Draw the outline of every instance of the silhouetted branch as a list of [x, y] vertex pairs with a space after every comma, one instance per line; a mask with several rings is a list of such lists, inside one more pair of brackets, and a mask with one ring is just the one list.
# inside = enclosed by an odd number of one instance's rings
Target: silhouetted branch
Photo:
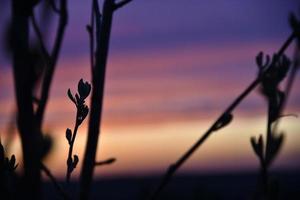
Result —
[[63, 198], [63, 199], [67, 200], [70, 199], [61, 186], [57, 181], [56, 179], [48, 168], [42, 163], [40, 163], [41, 170], [44, 171], [44, 172], [46, 175], [51, 181], [58, 192]]
[[55, 0], [48, 0], [49, 3], [51, 7], [55, 13], [60, 14], [61, 11], [58, 9], [55, 3]]
[[73, 130], [73, 132], [69, 129], [66, 130], [66, 138], [68, 142], [69, 146], [69, 148], [67, 160], [67, 165], [66, 182], [69, 183], [72, 171], [75, 169], [79, 161], [79, 159], [77, 155], [73, 155], [73, 150], [75, 139], [76, 139], [77, 131], [79, 127], [87, 116], [89, 111], [88, 107], [85, 104], [85, 100], [88, 96], [90, 93], [91, 89], [91, 85], [87, 82], [83, 82], [82, 78], [78, 84], [78, 93], [76, 93], [74, 98], [69, 88], [67, 95], [68, 94], [69, 99], [73, 102], [76, 107], [77, 112], [76, 113], [75, 126]]
[[[285, 94], [283, 103], [282, 104], [279, 111], [280, 115], [281, 115], [285, 107], [292, 88], [294, 81], [296, 77], [297, 71], [299, 70], [300, 60], [300, 20], [299, 22], [293, 14], [290, 17], [290, 24], [295, 34], [296, 39], [295, 43], [295, 47], [294, 51], [292, 68], [287, 81], [284, 94]], [[276, 130], [278, 123], [276, 123], [274, 129]]]
[[32, 13], [31, 18], [31, 20], [33, 27], [34, 30], [38, 39], [40, 47], [42, 52], [45, 57], [46, 61], [49, 62], [50, 56], [48, 51], [43, 40], [42, 34], [40, 30], [36, 21], [36, 19], [34, 13]]
[[42, 88], [40, 100], [40, 103], [37, 110], [35, 116], [36, 114], [37, 123], [40, 130], [42, 125], [45, 110], [48, 98], [50, 87], [55, 69], [58, 57], [61, 47], [66, 25], [67, 25], [68, 16], [67, 11], [67, 0], [60, 0], [59, 24], [58, 27], [57, 31], [53, 49], [52, 50], [49, 62], [47, 62], [47, 65], [45, 75], [42, 84]]
[[[152, 195], [150, 197], [151, 200], [157, 199], [159, 195], [164, 188], [178, 169], [183, 165], [186, 160], [190, 158], [190, 157], [206, 140], [216, 129], [220, 123], [226, 116], [231, 115], [232, 111], [236, 108], [247, 95], [256, 88], [256, 87], [262, 80], [262, 76], [258, 76], [228, 107], [213, 124], [203, 135], [200, 139], [185, 152], [174, 164], [170, 165], [170, 166], [165, 174], [162, 179], [159, 185]], [[273, 62], [275, 63], [278, 61], [278, 57], [280, 57], [284, 52], [293, 40], [295, 37], [295, 33], [293, 32], [284, 43], [281, 47], [277, 53], [278, 56], [275, 58]], [[272, 68], [273, 67], [270, 67], [264, 71], [264, 74], [268, 73]]]
[[95, 162], [96, 167], [97, 166], [100, 166], [112, 164], [116, 161], [116, 158], [110, 158], [108, 159], [103, 161]]
[[114, 10], [116, 10], [124, 6], [132, 1], [133, 0], [124, 0], [120, 1], [120, 2], [115, 4], [115, 6]]
[[30, 199], [35, 200], [40, 199], [41, 195], [40, 190], [41, 184], [40, 169], [39, 165], [40, 155], [39, 155], [41, 147], [40, 142], [40, 132], [37, 130], [32, 101], [33, 79], [34, 81], [33, 73], [34, 69], [28, 56], [29, 54], [29, 17], [35, 4], [31, 1], [27, 2], [16, 0], [12, 0], [12, 18], [13, 64], [14, 81], [17, 107], [17, 124], [21, 139], [24, 167], [24, 174], [21, 189], [21, 196], [25, 199]]
[[107, 59], [108, 55], [109, 44], [111, 29], [113, 14], [115, 10], [115, 0], [105, 0], [104, 2], [102, 15], [100, 14], [98, 0], [93, 0], [92, 3], [92, 12], [94, 12], [91, 17], [95, 16], [96, 26], [96, 48], [94, 66], [92, 66], [92, 85], [93, 87], [91, 101], [91, 109], [88, 128], [88, 135], [83, 164], [81, 171], [80, 180], [80, 199], [84, 200], [89, 198], [90, 187], [92, 179], [95, 162], [96, 153], [98, 142], [100, 132], [99, 129], [101, 122], [101, 117], [103, 104], [104, 88], [105, 76]]

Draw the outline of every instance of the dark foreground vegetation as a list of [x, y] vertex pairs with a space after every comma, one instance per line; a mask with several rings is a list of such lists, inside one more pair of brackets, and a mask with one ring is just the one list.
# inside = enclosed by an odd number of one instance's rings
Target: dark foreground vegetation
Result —
[[[16, 122], [22, 145], [23, 161], [23, 171], [20, 175], [15, 173], [19, 160], [13, 155], [7, 155], [1, 144], [0, 153], [0, 199], [83, 199], [153, 199], [262, 199], [300, 199], [300, 177], [299, 172], [274, 172], [270, 171], [273, 162], [276, 158], [284, 143], [284, 138], [288, 137], [288, 133], [283, 133], [277, 129], [280, 119], [285, 116], [284, 110], [299, 68], [300, 58], [300, 22], [295, 15], [291, 14], [289, 20], [291, 32], [274, 53], [269, 55], [259, 51], [256, 57], [257, 74], [253, 81], [249, 84], [219, 116], [201, 137], [176, 160], [167, 169], [164, 176], [160, 178], [139, 178], [103, 179], [93, 181], [93, 173], [95, 168], [118, 161], [114, 158], [97, 161], [96, 156], [100, 132], [104, 91], [110, 36], [114, 13], [133, 0], [103, 0], [102, 11], [97, 0], [91, 0], [91, 10], [90, 21], [86, 28], [90, 41], [90, 65], [91, 78], [90, 83], [80, 79], [76, 93], [66, 89], [66, 94], [75, 106], [76, 110], [74, 129], [66, 128], [66, 144], [70, 145], [66, 161], [66, 181], [59, 182], [43, 162], [52, 145], [51, 137], [44, 132], [44, 118], [49, 96], [50, 88], [68, 23], [68, 0], [57, 0], [39, 1], [11, 0], [12, 9], [10, 26], [8, 30], [8, 50], [11, 54], [16, 100]], [[224, 128], [234, 120], [234, 111], [245, 98], [258, 87], [263, 100], [266, 104], [266, 131], [262, 134], [256, 133], [249, 140], [249, 148], [253, 147], [253, 152], [257, 157], [259, 169], [257, 173], [251, 173], [216, 175], [204, 175], [176, 176], [179, 169], [210, 136], [219, 130]], [[55, 14], [58, 21], [58, 25], [51, 50], [47, 50], [42, 33], [42, 29], [38, 24], [34, 10], [42, 3], [49, 18]], [[78, 128], [86, 117], [88, 121], [87, 140], [84, 154], [82, 158], [72, 152], [76, 148], [75, 141]], [[83, 162], [78, 183], [70, 183], [72, 173], [79, 162]], [[286, 55], [287, 49], [294, 44], [294, 56]], [[51, 182], [44, 183], [41, 177], [42, 171]], [[34, 33], [35, 39], [33, 44], [30, 35], [31, 28]], [[91, 93], [89, 107], [85, 102]]]
[[[164, 200], [180, 200], [184, 199], [197, 200], [225, 200], [229, 199], [234, 200], [255, 199], [258, 191], [257, 185], [258, 177], [257, 172], [253, 171], [254, 172], [235, 173], [207, 174], [195, 174], [179, 175], [170, 183], [168, 187], [159, 199]], [[125, 200], [137, 200], [146, 199], [152, 191], [149, 189], [155, 186], [160, 177], [154, 176], [150, 176], [148, 177], [126, 177], [110, 179], [96, 179], [93, 184], [91, 196], [94, 199]], [[276, 171], [272, 172], [273, 178], [276, 178], [278, 185], [278, 199], [297, 199], [300, 195], [300, 171]], [[44, 198], [48, 200], [57, 199], [57, 195], [55, 189], [49, 181], [43, 184]], [[71, 190], [76, 190], [78, 183], [74, 182], [71, 185]]]

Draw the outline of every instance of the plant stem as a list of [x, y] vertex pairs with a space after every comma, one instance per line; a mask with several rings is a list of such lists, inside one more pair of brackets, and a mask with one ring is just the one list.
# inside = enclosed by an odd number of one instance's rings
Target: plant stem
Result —
[[[153, 200], [158, 198], [161, 192], [167, 184], [171, 179], [171, 178], [175, 173], [194, 152], [199, 148], [214, 131], [214, 129], [216, 126], [224, 116], [231, 113], [251, 91], [253, 91], [256, 87], [261, 81], [261, 76], [259, 76], [238, 96], [220, 116], [213, 124], [203, 135], [199, 140], [186, 151], [175, 163], [175, 164], [170, 165], [170, 166], [165, 174], [162, 179], [159, 185], [152, 195], [149, 198]], [[295, 33], [292, 33], [284, 43], [281, 47], [277, 53], [278, 57], [276, 58], [279, 58], [284, 52], [293, 40], [295, 37]], [[271, 69], [270, 67], [263, 73], [266, 74]], [[273, 61], [277, 63], [277, 59]]]
[[47, 66], [44, 78], [42, 84], [42, 89], [41, 93], [40, 102], [35, 115], [36, 115], [37, 123], [39, 130], [41, 130], [41, 127], [43, 122], [44, 114], [46, 107], [47, 102], [50, 88], [57, 62], [63, 39], [68, 19], [67, 6], [67, 0], [60, 0], [60, 14], [59, 25], [57, 31], [56, 37], [49, 61], [48, 63], [47, 61]]
[[44, 172], [51, 181], [56, 189], [63, 198], [63, 199], [67, 200], [70, 199], [60, 185], [56, 180], [55, 178], [49, 169], [42, 163], [40, 163], [41, 170], [44, 171]]
[[71, 174], [72, 172], [72, 168], [70, 167], [72, 167], [68, 161], [71, 160], [72, 160], [73, 150], [73, 148], [79, 125], [77, 121], [78, 114], [78, 110], [77, 113], [76, 118], [76, 122], [74, 128], [74, 129], [71, 140], [69, 147], [67, 162], [67, 167], [66, 178], [66, 182], [69, 183], [70, 181]]
[[[102, 108], [103, 104], [104, 88], [105, 76], [107, 59], [109, 47], [110, 34], [115, 3], [115, 0], [105, 0], [103, 10], [103, 16], [100, 30], [100, 35], [97, 34], [96, 55], [95, 61], [95, 65], [93, 71], [92, 85], [93, 87], [92, 91], [90, 116], [89, 120], [88, 129], [88, 134], [87, 143], [84, 156], [83, 164], [81, 172], [80, 181], [80, 199], [83, 200], [89, 199], [89, 192], [92, 179], [97, 148], [99, 135], [99, 129], [101, 121]], [[94, 7], [93, 12], [95, 12], [97, 2], [93, 1]], [[99, 24], [95, 25], [99, 27]], [[96, 31], [99, 31], [98, 27]]]
[[36, 122], [34, 116], [33, 106], [32, 102], [33, 68], [30, 64], [29, 56], [29, 16], [32, 9], [30, 2], [26, 2], [17, 0], [12, 0], [12, 22], [13, 54], [13, 65], [14, 81], [17, 109], [17, 123], [21, 139], [24, 164], [24, 176], [22, 180], [21, 191], [20, 197], [33, 200], [40, 199], [41, 195], [40, 190], [41, 181], [39, 164], [40, 142], [40, 134], [36, 126]]

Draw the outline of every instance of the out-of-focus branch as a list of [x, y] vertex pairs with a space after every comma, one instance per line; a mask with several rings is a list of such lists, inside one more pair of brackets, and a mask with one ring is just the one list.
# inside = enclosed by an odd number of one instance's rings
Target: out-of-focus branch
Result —
[[102, 161], [95, 162], [95, 166], [100, 166], [112, 164], [116, 161], [116, 158], [109, 158], [109, 159]]
[[53, 49], [51, 53], [49, 61], [47, 65], [45, 75], [42, 84], [42, 88], [39, 106], [36, 112], [36, 117], [39, 130], [41, 130], [44, 114], [48, 98], [50, 87], [55, 69], [58, 57], [61, 47], [65, 30], [67, 23], [68, 18], [67, 7], [67, 0], [60, 0], [60, 10], [59, 25], [58, 27]]
[[45, 57], [46, 61], [49, 62], [50, 56], [48, 51], [43, 40], [43, 37], [41, 32], [38, 26], [34, 13], [32, 13], [31, 18], [31, 20], [33, 27], [34, 30], [38, 39], [39, 43], [42, 53]]
[[132, 1], [133, 0], [123, 0], [115, 4], [114, 10], [116, 10], [124, 6]]
[[96, 49], [95, 54], [95, 59], [92, 68], [92, 86], [93, 86], [90, 109], [91, 107], [88, 129], [88, 136], [80, 178], [80, 199], [84, 200], [89, 198], [90, 187], [91, 185], [93, 173], [95, 166], [95, 161], [96, 153], [100, 131], [99, 128], [100, 127], [104, 93], [104, 89], [106, 66], [108, 54], [111, 29], [112, 24], [113, 14], [115, 10], [115, 0], [105, 0], [104, 2], [102, 15], [100, 14], [99, 5], [97, 0], [92, 0], [92, 10], [93, 14], [90, 16], [95, 17], [95, 34], [96, 32], [95, 45]]
[[60, 11], [57, 7], [54, 0], [48, 0], [49, 3], [52, 9], [55, 13], [60, 14]]
[[32, 1], [26, 1], [12, 0], [12, 18], [13, 64], [13, 68], [15, 92], [17, 108], [17, 124], [21, 139], [22, 148], [24, 164], [24, 175], [22, 179], [21, 191], [18, 195], [22, 196], [22, 198], [35, 200], [40, 199], [41, 195], [40, 189], [41, 185], [40, 170], [39, 164], [40, 156], [40, 134], [37, 129], [32, 102], [33, 74], [34, 69], [30, 63], [29, 54], [29, 17], [34, 5]]
[[66, 182], [68, 183], [70, 182], [71, 174], [76, 167], [79, 161], [79, 159], [77, 155], [73, 155], [73, 153], [74, 143], [76, 138], [77, 132], [79, 127], [87, 116], [89, 111], [89, 108], [85, 105], [85, 100], [88, 96], [91, 90], [91, 86], [88, 82], [84, 82], [82, 78], [78, 84], [78, 93], [75, 94], [75, 98], [72, 94], [70, 88], [68, 91], [68, 95], [69, 99], [73, 102], [76, 107], [77, 112], [76, 113], [75, 126], [73, 130], [73, 132], [69, 129], [66, 130], [66, 138], [68, 142], [69, 146], [69, 148], [67, 160], [67, 165]]
[[70, 199], [59, 183], [58, 183], [56, 179], [49, 169], [42, 163], [40, 163], [40, 167], [41, 169], [51, 181], [56, 189], [62, 197], [63, 199], [68, 200]]
[[[157, 199], [164, 188], [168, 183], [177, 170], [184, 164], [184, 162], [188, 160], [192, 155], [206, 140], [216, 129], [218, 125], [226, 116], [230, 115], [233, 111], [242, 101], [248, 94], [250, 94], [262, 80], [262, 76], [259, 76], [235, 99], [213, 124], [202, 136], [199, 140], [186, 151], [174, 164], [170, 165], [167, 171], [163, 177], [159, 185], [154, 192], [150, 197], [151, 200]], [[287, 39], [278, 51], [277, 53], [278, 57], [274, 59], [274, 63], [276, 63], [277, 62], [279, 57], [284, 53], [287, 48], [291, 43], [295, 37], [295, 33], [293, 32]], [[269, 72], [272, 68], [271, 66], [270, 68], [266, 69], [264, 73], [265, 74]]]

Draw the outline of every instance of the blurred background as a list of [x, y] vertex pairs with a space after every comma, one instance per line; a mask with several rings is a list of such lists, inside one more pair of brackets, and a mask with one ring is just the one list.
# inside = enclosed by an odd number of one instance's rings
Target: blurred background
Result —
[[[271, 54], [277, 51], [291, 32], [288, 22], [289, 12], [299, 12], [299, 4], [293, 0], [260, 1], [256, 0], [246, 1], [232, 0], [228, 1], [208, 0], [201, 1], [195, 0], [184, 1], [176, 0], [136, 0], [115, 13], [113, 25], [106, 81], [104, 110], [97, 156], [98, 160], [103, 160], [109, 157], [117, 157], [116, 164], [95, 169], [95, 176], [111, 178], [132, 176], [136, 177], [163, 174], [169, 165], [176, 160], [201, 136], [219, 115], [257, 75], [257, 68], [255, 64], [255, 57], [259, 51]], [[69, 4], [69, 21], [51, 90], [44, 126], [44, 130], [54, 138], [54, 147], [45, 162], [57, 177], [64, 178], [65, 174], [68, 144], [65, 138], [65, 129], [74, 127], [75, 109], [66, 94], [69, 87], [75, 93], [79, 79], [90, 81], [89, 40], [85, 27], [89, 22], [91, 3], [86, 1], [72, 0]], [[250, 145], [250, 137], [266, 133], [266, 100], [255, 90], [238, 108], [234, 113], [234, 121], [227, 127], [213, 134], [205, 144], [184, 164], [179, 173], [215, 174], [235, 172], [255, 171], [259, 169], [259, 164]], [[5, 45], [1, 45], [0, 53], [0, 126], [1, 142], [6, 143], [7, 133], [17, 132], [9, 126], [15, 110], [14, 90], [11, 66], [11, 55], [5, 51]], [[286, 117], [281, 120], [280, 129], [286, 133], [285, 144], [271, 169], [294, 171], [300, 168], [300, 127], [299, 118]], [[300, 77], [298, 73], [285, 113], [300, 115]], [[0, 17], [1, 44], [6, 44], [5, 32], [10, 16], [10, 1], [1, 0]], [[80, 128], [76, 140], [74, 153], [78, 154], [81, 163], [86, 139], [87, 127], [86, 121]], [[19, 137], [15, 134], [9, 148], [9, 154], [15, 153], [21, 165], [21, 151]], [[52, 22], [47, 25], [48, 35], [47, 46], [51, 48], [56, 26], [56, 17]], [[77, 178], [80, 171], [80, 164], [73, 174]], [[287, 52], [290, 57], [293, 51], [293, 45]]]

